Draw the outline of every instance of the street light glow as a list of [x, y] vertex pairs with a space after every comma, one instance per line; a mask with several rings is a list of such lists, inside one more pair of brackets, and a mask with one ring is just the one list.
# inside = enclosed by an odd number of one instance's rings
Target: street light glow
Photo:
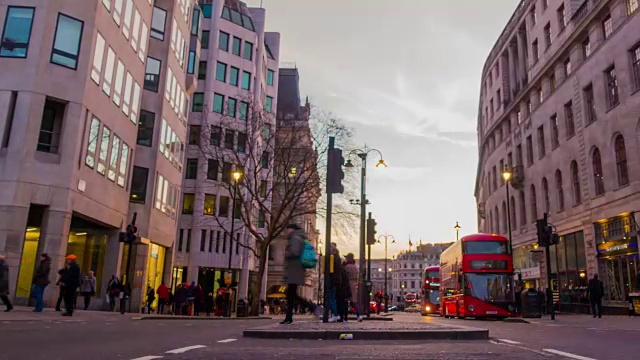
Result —
[[509, 181], [512, 175], [511, 171], [507, 169], [506, 169], [502, 172], [502, 176], [505, 181]]
[[238, 182], [242, 176], [242, 173], [239, 171], [236, 171], [232, 172], [232, 175], [235, 181]]

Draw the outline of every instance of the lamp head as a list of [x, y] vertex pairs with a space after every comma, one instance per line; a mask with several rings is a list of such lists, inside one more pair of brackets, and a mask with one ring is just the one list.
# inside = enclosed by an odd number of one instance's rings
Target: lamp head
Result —
[[512, 175], [511, 171], [507, 168], [505, 168], [502, 173], [502, 176], [505, 181], [509, 181]]
[[234, 171], [232, 174], [233, 177], [236, 182], [239, 181], [242, 176], [242, 173], [239, 171]]
[[344, 165], [345, 168], [353, 168], [354, 166], [351, 160], [349, 158]]
[[380, 168], [382, 167], [386, 168], [387, 166], [387, 165], [384, 161], [383, 159], [380, 159], [376, 165], [376, 168]]

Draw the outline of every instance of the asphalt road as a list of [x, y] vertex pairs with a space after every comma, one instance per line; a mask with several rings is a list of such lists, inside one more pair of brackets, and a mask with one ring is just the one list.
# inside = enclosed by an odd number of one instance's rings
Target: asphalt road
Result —
[[466, 320], [447, 320], [436, 317], [423, 318], [417, 314], [396, 314], [396, 321], [418, 322], [431, 321], [477, 327], [490, 328], [491, 341], [384, 341], [330, 341], [266, 340], [242, 338], [242, 329], [263, 326], [277, 320], [231, 320], [213, 321], [191, 320], [133, 320], [128, 317], [114, 317], [90, 319], [62, 319], [54, 321], [0, 321], [0, 359], [51, 360], [111, 360], [115, 359], [130, 360], [244, 359], [276, 359], [280, 360], [307, 359], [339, 359], [348, 360], [365, 359], [388, 360], [419, 359], [448, 360], [456, 359], [505, 360], [555, 359], [600, 360], [615, 360], [638, 359], [637, 339], [640, 335], [640, 326], [624, 327], [624, 323], [618, 323], [597, 319], [582, 322], [568, 321], [552, 324], [546, 320], [533, 324], [527, 324]]

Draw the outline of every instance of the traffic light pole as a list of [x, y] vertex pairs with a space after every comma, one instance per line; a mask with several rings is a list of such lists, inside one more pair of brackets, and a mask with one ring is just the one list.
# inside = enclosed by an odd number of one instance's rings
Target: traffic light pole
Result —
[[[551, 234], [549, 234], [545, 242], [545, 251], [547, 286], [546, 292], [547, 306], [551, 319], [551, 320], [555, 320], [555, 312], [553, 298], [553, 292], [551, 282], [552, 279], [551, 274], [551, 258], [550, 254], [551, 238]], [[544, 224], [546, 225], [548, 221], [547, 219], [548, 217], [547, 213], [544, 213], [543, 218]]]
[[[330, 274], [331, 244], [332, 214], [332, 190], [330, 187], [330, 177], [333, 175], [329, 173], [332, 169], [332, 164], [328, 164], [327, 181], [327, 186], [326, 191], [327, 195], [326, 210], [326, 227], [325, 234], [326, 238], [325, 245], [324, 268], [324, 284], [323, 305], [324, 309], [323, 314], [323, 323], [327, 323], [329, 318], [329, 292], [330, 280], [329, 278]], [[329, 137], [328, 156], [328, 162], [332, 162], [332, 153], [335, 148], [335, 138], [333, 137]]]
[[[366, 310], [367, 317], [370, 317], [370, 306], [368, 305], [371, 300], [370, 298], [372, 290], [372, 286], [370, 289], [369, 284], [371, 284], [371, 242], [367, 242], [367, 250], [368, 254], [367, 263], [367, 299], [368, 301], [366, 302], [367, 306], [366, 305], [367, 312]], [[373, 221], [371, 211], [370, 213], [369, 211], [368, 216], [369, 221]], [[372, 234], [368, 235], [372, 237], [374, 236], [373, 232]]]
[[[128, 311], [131, 312], [131, 302], [130, 300], [131, 290], [130, 271], [133, 252], [134, 241], [127, 242], [128, 246], [128, 252], [126, 265], [125, 270], [125, 277], [122, 285], [123, 289], [123, 294], [120, 305], [120, 310], [121, 314], [124, 314], [127, 303], [128, 303]], [[137, 218], [137, 212], [134, 212], [131, 223], [127, 228], [127, 235], [129, 235], [130, 229], [135, 229], [136, 222]]]
[[360, 273], [358, 291], [358, 304], [355, 304], [360, 307], [360, 312], [366, 312], [369, 316], [369, 308], [367, 300], [367, 285], [366, 280], [367, 276], [366, 265], [366, 255], [365, 251], [366, 237], [366, 167], [367, 153], [363, 152], [357, 155], [361, 158], [361, 197], [360, 204], [361, 208], [360, 227], [359, 262], [359, 267]]

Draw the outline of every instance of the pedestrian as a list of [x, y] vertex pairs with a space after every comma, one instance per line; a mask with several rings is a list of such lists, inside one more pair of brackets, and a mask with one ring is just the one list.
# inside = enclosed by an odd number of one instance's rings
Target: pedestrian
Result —
[[122, 285], [116, 274], [113, 274], [108, 284], [107, 283], [107, 288], [106, 293], [109, 304], [109, 308], [112, 313], [115, 310], [116, 300], [121, 290]]
[[604, 294], [604, 287], [602, 281], [600, 281], [597, 274], [594, 274], [593, 278], [589, 281], [588, 286], [588, 295], [591, 307], [593, 318], [602, 318], [602, 298]]
[[91, 302], [91, 298], [95, 295], [96, 279], [93, 271], [89, 271], [89, 273], [85, 276], [82, 279], [80, 287], [80, 291], [83, 296], [84, 300], [84, 311], [88, 310]]
[[151, 314], [152, 310], [152, 305], [156, 298], [155, 295], [155, 291], [149, 284], [146, 293], [146, 312], [147, 314]]
[[287, 310], [285, 318], [280, 324], [291, 324], [293, 321], [293, 313], [299, 299], [298, 292], [298, 286], [304, 285], [305, 281], [305, 269], [300, 258], [302, 254], [306, 238], [304, 231], [297, 224], [291, 224], [286, 227], [287, 233], [287, 244], [285, 250], [285, 282], [287, 285], [286, 300], [287, 298]]
[[361, 322], [362, 320], [361, 314], [358, 302], [356, 301], [358, 292], [357, 286], [359, 279], [359, 272], [355, 262], [354, 253], [348, 253], [345, 258], [345, 268], [347, 273], [350, 286], [351, 293], [350, 304], [355, 310], [356, 317], [358, 322]]
[[207, 317], [209, 317], [211, 314], [214, 308], [214, 300], [213, 293], [210, 292], [206, 297], [204, 303], [205, 312]]
[[46, 287], [50, 282], [49, 277], [51, 260], [47, 253], [43, 253], [40, 257], [40, 261], [35, 271], [33, 279], [33, 287], [32, 294], [35, 300], [35, 306], [33, 310], [35, 312], [42, 312], [44, 307], [44, 291]]
[[164, 314], [164, 310], [165, 306], [168, 302], [169, 298], [169, 288], [165, 285], [164, 281], [163, 281], [156, 291], [156, 292], [158, 296], [158, 309], [157, 313], [160, 314]]
[[205, 299], [205, 293], [200, 284], [197, 284], [194, 289], [194, 316], [199, 316], [203, 308], [203, 306]]
[[344, 266], [340, 266], [340, 284], [336, 291], [336, 299], [339, 319], [338, 322], [348, 322], [349, 306], [349, 300], [352, 296], [351, 289], [346, 268]]
[[191, 285], [189, 285], [185, 283], [184, 285], [185, 289], [186, 303], [186, 313], [185, 315], [189, 316], [193, 316], [194, 305], [195, 297], [195, 289], [196, 285], [195, 281], [192, 281]]
[[66, 311], [61, 315], [66, 316], [72, 316], [75, 303], [76, 291], [80, 284], [80, 269], [76, 261], [77, 257], [72, 253], [65, 258], [67, 266], [67, 269], [64, 273], [59, 284], [64, 288], [64, 302]]
[[58, 269], [58, 273], [59, 277], [56, 283], [56, 284], [59, 288], [58, 298], [56, 304], [55, 311], [61, 311], [61, 305], [64, 299], [64, 284], [61, 282], [67, 269], [66, 262], [62, 269]]
[[0, 299], [5, 306], [5, 312], [9, 312], [14, 308], [8, 296], [9, 294], [9, 268], [4, 256], [0, 255]]
[[329, 286], [328, 290], [329, 304], [329, 309], [331, 310], [332, 316], [327, 320], [330, 322], [337, 322], [340, 318], [338, 310], [337, 301], [337, 289], [341, 287], [342, 272], [341, 274], [342, 263], [340, 259], [340, 254], [336, 243], [332, 243], [331, 246], [330, 267]]

